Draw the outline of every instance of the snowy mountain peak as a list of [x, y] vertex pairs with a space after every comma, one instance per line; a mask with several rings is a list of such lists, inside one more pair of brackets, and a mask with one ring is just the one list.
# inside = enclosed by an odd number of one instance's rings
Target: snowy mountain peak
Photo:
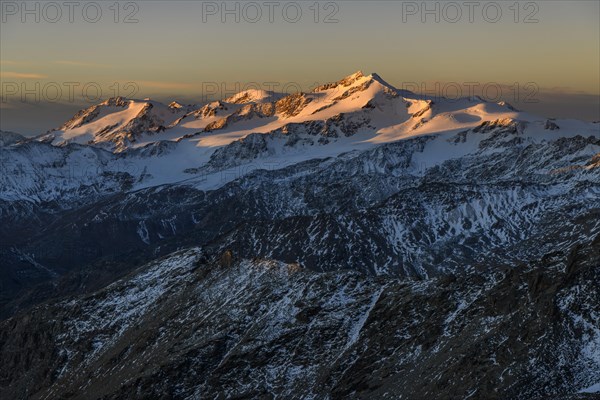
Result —
[[339, 81], [333, 82], [318, 86], [312, 90], [316, 93], [333, 89], [337, 88], [341, 86], [346, 87], [350, 86], [359, 80], [365, 78], [365, 77], [361, 70], [354, 73], [345, 77]]
[[[392, 91], [398, 91], [397, 89], [382, 78], [381, 77], [381, 76], [376, 73], [372, 73], [369, 77], [370, 79], [375, 81]], [[403, 91], [408, 94], [412, 92], [407, 91]]]
[[163, 131], [185, 114], [184, 107], [176, 103], [172, 103], [168, 106], [152, 100], [137, 100], [115, 97], [80, 111], [72, 118], [56, 130], [50, 132], [38, 139], [48, 141], [55, 145], [62, 145], [74, 142], [75, 143], [97, 145], [113, 150], [122, 151], [129, 147], [143, 136], [148, 134], [152, 135]]
[[120, 96], [119, 96], [117, 97], [110, 98], [100, 104], [101, 105], [105, 106], [118, 107], [125, 107], [133, 101]]
[[[572, 127], [581, 133], [593, 131], [587, 123], [569, 121], [553, 121], [520, 112], [505, 102], [488, 102], [476, 97], [457, 99], [433, 98], [394, 88], [376, 73], [366, 75], [359, 71], [334, 82], [322, 85], [307, 93], [280, 94], [263, 90], [249, 89], [224, 99], [197, 106], [172, 102], [167, 105], [153, 100], [138, 100], [115, 97], [80, 111], [57, 130], [52, 131], [36, 140], [57, 145], [76, 143], [101, 147], [116, 153], [165, 142], [186, 150], [192, 168], [197, 161], [195, 154], [200, 151], [205, 158], [219, 148], [243, 141], [250, 135], [264, 135], [266, 140], [279, 135], [294, 136], [285, 143], [316, 143], [328, 149], [327, 155], [418, 136], [446, 134], [450, 136], [466, 131], [515, 130], [519, 132], [538, 132], [536, 137], [569, 133]], [[255, 137], [245, 145], [261, 142], [260, 138]], [[291, 152], [290, 146], [276, 150], [280, 152]], [[514, 121], [519, 121], [517, 130]]]
[[362, 71], [358, 71], [338, 81], [325, 84], [317, 87], [313, 89], [313, 93], [317, 93], [334, 89], [341, 90], [345, 90], [343, 89], [357, 86], [367, 87], [375, 82], [390, 91], [398, 91], [394, 87], [381, 78], [376, 72], [369, 75], [364, 75]]
[[238, 93], [223, 100], [224, 103], [238, 104], [259, 103], [263, 103], [273, 101], [283, 97], [283, 94], [278, 94], [272, 91], [261, 90], [257, 89], [249, 89]]

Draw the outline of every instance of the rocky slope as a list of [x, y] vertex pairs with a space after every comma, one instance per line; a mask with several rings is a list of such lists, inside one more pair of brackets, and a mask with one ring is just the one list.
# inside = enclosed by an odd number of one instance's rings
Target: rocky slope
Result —
[[297, 265], [258, 259], [243, 261], [227, 250], [218, 257], [194, 248], [156, 261], [96, 293], [43, 306], [0, 324], [1, 394], [7, 398], [160, 398], [284, 398], [546, 399], [575, 393], [594, 384], [600, 375], [599, 287], [595, 284], [600, 277], [600, 235], [593, 242], [571, 248], [568, 252], [555, 252], [517, 269], [498, 264], [493, 273], [481, 273], [478, 267], [467, 267], [457, 275], [423, 281], [371, 278], [350, 270], [327, 273], [314, 273]]
[[10, 146], [12, 145], [20, 142], [25, 140], [27, 139], [23, 136], [17, 133], [4, 131], [0, 131], [0, 148]]
[[[214, 190], [203, 190], [204, 180], [196, 178], [186, 182], [126, 192], [144, 176], [116, 170], [124, 157], [83, 146], [72, 153], [105, 158], [106, 171], [99, 175], [91, 174], [85, 187], [76, 185], [61, 194], [63, 203], [50, 201], [55, 192], [49, 190], [45, 202], [10, 201], [2, 202], [4, 242], [2, 254], [8, 267], [6, 281], [16, 291], [53, 273], [61, 275], [73, 269], [105, 259], [116, 261], [132, 259], [131, 265], [186, 245], [210, 245], [217, 248], [234, 247], [242, 254], [299, 263], [316, 271], [333, 270], [344, 264], [370, 274], [426, 277], [462, 269], [463, 264], [490, 259], [512, 264], [540, 257], [546, 252], [573, 245], [596, 234], [600, 228], [600, 170], [595, 165], [600, 142], [594, 135], [539, 141], [504, 126], [489, 128], [483, 126], [448, 137], [423, 136], [380, 145], [370, 150], [347, 153], [335, 158], [316, 159], [268, 170], [229, 168], [220, 173], [230, 182]], [[201, 175], [218, 174], [229, 145], [218, 152], [196, 173]], [[236, 148], [237, 159], [258, 145], [245, 140]], [[468, 153], [444, 160], [435, 158], [437, 154], [455, 153], [468, 146]], [[47, 181], [41, 180], [29, 190], [41, 198]], [[48, 147], [43, 156], [64, 152], [71, 148]], [[7, 173], [4, 179], [13, 179], [23, 187], [23, 177]], [[27, 153], [23, 163], [43, 157]], [[43, 224], [24, 224], [32, 215]], [[18, 151], [30, 151], [39, 144], [29, 144]], [[149, 163], [155, 156], [145, 156]]]

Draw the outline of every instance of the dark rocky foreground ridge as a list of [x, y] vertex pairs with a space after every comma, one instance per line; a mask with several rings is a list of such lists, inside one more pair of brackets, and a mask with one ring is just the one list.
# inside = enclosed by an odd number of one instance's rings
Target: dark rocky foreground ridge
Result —
[[54, 399], [208, 398], [371, 399], [559, 399], [594, 398], [574, 393], [597, 382], [599, 376], [600, 324], [600, 236], [589, 243], [551, 254], [518, 269], [498, 266], [492, 275], [471, 267], [462, 274], [427, 280], [406, 280], [367, 276], [356, 271], [312, 272], [297, 265], [261, 259], [239, 259], [229, 251], [216, 258], [197, 248], [181, 251], [144, 266], [123, 279], [95, 293], [44, 305], [0, 323], [0, 398]]

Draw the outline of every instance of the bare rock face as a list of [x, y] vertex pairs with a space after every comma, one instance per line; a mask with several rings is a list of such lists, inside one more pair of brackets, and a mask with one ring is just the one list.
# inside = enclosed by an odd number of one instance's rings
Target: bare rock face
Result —
[[546, 121], [544, 127], [547, 130], [559, 130], [560, 128], [556, 123], [549, 119], [547, 120]]
[[501, 129], [506, 132], [513, 133], [518, 133], [523, 125], [523, 123], [509, 119], [501, 119], [503, 120], [488, 121], [484, 121], [477, 127], [472, 130], [478, 133], [487, 133], [496, 130]]
[[417, 119], [421, 118], [424, 114], [432, 110], [434, 103], [433, 101], [427, 101], [427, 103], [425, 107], [424, 107], [420, 110], [412, 114], [412, 118]]
[[[241, 139], [235, 141], [214, 151], [207, 165], [199, 170], [211, 171], [238, 166], [261, 157], [264, 158], [277, 153], [279, 142], [283, 141], [285, 147], [297, 147], [318, 144], [328, 144], [330, 139], [353, 136], [361, 129], [373, 129], [368, 116], [362, 115], [346, 115], [342, 113], [330, 118], [300, 123], [289, 123], [280, 128], [266, 134], [252, 133]], [[236, 113], [230, 117], [211, 123], [205, 128], [206, 132], [226, 127], [232, 119], [239, 118], [241, 114]], [[261, 107], [267, 110], [262, 116], [268, 117], [271, 109], [267, 107]], [[250, 110], [251, 114], [258, 111]]]
[[364, 91], [364, 90], [368, 89], [373, 82], [373, 80], [368, 80], [366, 81], [360, 85], [355, 86], [350, 89], [345, 91], [340, 95], [334, 99], [334, 101], [338, 101], [342, 100], [351, 96], [355, 93]]
[[228, 122], [228, 118], [222, 118], [220, 119], [212, 122], [208, 124], [207, 125], [204, 129], [205, 132], [211, 132], [215, 130], [223, 129], [223, 128], [227, 127]]
[[59, 128], [59, 130], [73, 129], [81, 126], [92, 121], [98, 116], [99, 112], [99, 106], [95, 105], [83, 110], [79, 111], [72, 119], [68, 121]]
[[153, 104], [148, 102], [131, 121], [116, 130], [114, 126], [110, 126], [97, 134], [94, 142], [111, 142], [115, 144], [115, 151], [122, 151], [128, 149], [128, 144], [133, 143], [144, 133], [159, 133], [165, 130], [165, 121], [157, 116], [152, 114]]
[[218, 101], [207, 104], [198, 110], [192, 113], [192, 115], [196, 119], [216, 116], [219, 113], [228, 110], [227, 106], [223, 103]]
[[302, 93], [296, 93], [285, 97], [277, 101], [275, 105], [275, 109], [277, 113], [285, 117], [291, 117], [299, 114], [312, 100], [312, 98], [307, 97]]
[[208, 164], [208, 168], [217, 170], [221, 168], [232, 167], [254, 159], [269, 151], [269, 136], [258, 134], [250, 134], [244, 138], [234, 142], [222, 148], [216, 150], [211, 156], [211, 158]]
[[355, 73], [346, 77], [339, 81], [325, 84], [317, 87], [312, 90], [316, 93], [324, 91], [341, 87], [346, 87], [350, 86], [358, 80], [364, 77], [363, 71], [359, 71]]

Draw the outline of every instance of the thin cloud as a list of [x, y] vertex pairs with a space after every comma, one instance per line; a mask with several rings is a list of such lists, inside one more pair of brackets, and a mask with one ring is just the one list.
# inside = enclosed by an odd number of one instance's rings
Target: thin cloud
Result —
[[138, 81], [136, 82], [142, 89], [147, 88], [163, 89], [167, 90], [190, 89], [192, 85], [185, 83], [168, 82], [160, 81]]
[[53, 62], [56, 64], [69, 66], [84, 67], [93, 67], [104, 68], [111, 67], [108, 65], [95, 63], [66, 60], [59, 60]]
[[15, 61], [9, 60], [0, 60], [0, 64], [5, 65], [17, 65], [21, 63]]
[[593, 93], [581, 90], [571, 88], [567, 87], [544, 87], [540, 88], [540, 92], [542, 92], [550, 94], [556, 94], [560, 95], [564, 94], [573, 95], [593, 95]]
[[49, 77], [47, 75], [32, 73], [7, 72], [3, 71], [2, 70], [1, 74], [3, 78], [18, 79], [45, 79]]

